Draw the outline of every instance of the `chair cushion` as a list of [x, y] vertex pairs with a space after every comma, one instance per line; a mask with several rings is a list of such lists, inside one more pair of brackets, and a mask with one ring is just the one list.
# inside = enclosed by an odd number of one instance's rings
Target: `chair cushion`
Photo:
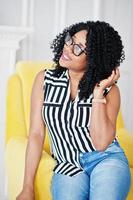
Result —
[[[126, 200], [133, 200], [133, 184], [131, 184], [130, 190], [128, 194], [128, 196]], [[130, 168], [131, 176], [131, 183], [133, 183], [133, 168]]]

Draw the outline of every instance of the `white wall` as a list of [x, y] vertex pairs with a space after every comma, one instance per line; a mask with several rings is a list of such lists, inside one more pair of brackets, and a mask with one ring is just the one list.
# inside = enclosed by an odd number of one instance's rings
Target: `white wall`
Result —
[[10, 0], [12, 1], [6, 0], [0, 0], [0, 25], [18, 26], [20, 25], [21, 21], [21, 16], [22, 8], [21, 10], [22, 5], [22, 1], [20, 0]]
[[[118, 83], [120, 87], [121, 94], [122, 100], [122, 111], [124, 118], [126, 127], [133, 132], [133, 119], [132, 115], [133, 111], [133, 99], [132, 84], [133, 70], [132, 66], [133, 58], [133, 39], [132, 35], [133, 29], [133, 1], [131, 0], [75, 0], [22, 0], [0, 0], [0, 25], [13, 26], [25, 28], [32, 27], [34, 28], [34, 32], [32, 32], [28, 35], [26, 39], [21, 42], [21, 48], [17, 52], [16, 61], [21, 60], [33, 60], [37, 61], [52, 60], [52, 53], [50, 49], [50, 44], [55, 35], [59, 32], [64, 28], [69, 25], [76, 22], [90, 20], [102, 20], [108, 22], [117, 29], [122, 37], [125, 48], [126, 55], [126, 59], [120, 68], [121, 72], [121, 77]], [[4, 176], [3, 171], [3, 165], [0, 169], [0, 189], [0, 200], [2, 195], [1, 194], [3, 191]], [[0, 146], [0, 154], [3, 155], [3, 141], [4, 141], [3, 137], [4, 133], [2, 131], [0, 134], [0, 141], [2, 142]], [[5, 82], [4, 76], [1, 76], [1, 81], [0, 83]], [[1, 119], [1, 126], [4, 126], [3, 119]], [[4, 158], [0, 157], [0, 162], [2, 162]], [[1, 61], [0, 66], [7, 67], [9, 66], [3, 66]], [[5, 129], [2, 127], [1, 131]], [[3, 90], [3, 94], [1, 95], [5, 94]], [[5, 114], [3, 112], [3, 117]]]

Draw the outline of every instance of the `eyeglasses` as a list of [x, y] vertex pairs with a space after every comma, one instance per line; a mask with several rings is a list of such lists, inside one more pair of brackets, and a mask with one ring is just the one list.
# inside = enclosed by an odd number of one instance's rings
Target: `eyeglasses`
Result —
[[68, 46], [73, 45], [72, 51], [75, 56], [78, 56], [82, 54], [83, 52], [86, 53], [85, 48], [82, 48], [79, 44], [75, 44], [72, 37], [71, 37], [70, 33], [67, 33], [65, 39], [65, 44]]

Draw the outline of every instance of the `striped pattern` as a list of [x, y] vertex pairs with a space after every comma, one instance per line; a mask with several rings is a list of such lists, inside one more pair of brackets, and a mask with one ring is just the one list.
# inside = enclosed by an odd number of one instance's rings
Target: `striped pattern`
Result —
[[89, 128], [91, 113], [93, 94], [86, 100], [79, 100], [78, 92], [76, 97], [73, 102], [70, 98], [70, 83], [69, 79], [68, 70], [64, 71], [60, 77], [58, 78], [53, 75], [53, 70], [45, 70], [44, 91], [44, 101], [42, 109], [42, 116], [44, 121], [48, 128], [49, 133], [49, 137], [51, 145], [51, 153], [55, 160], [56, 158], [57, 163], [54, 169], [55, 173], [61, 173], [69, 176], [73, 176], [83, 171], [79, 161], [79, 152], [90, 152], [95, 150], [89, 132]]

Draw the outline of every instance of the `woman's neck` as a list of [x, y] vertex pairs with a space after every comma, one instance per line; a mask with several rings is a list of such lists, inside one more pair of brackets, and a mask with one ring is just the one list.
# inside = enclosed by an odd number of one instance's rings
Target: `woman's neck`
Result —
[[70, 70], [68, 70], [69, 77], [72, 82], [74, 81], [75, 82], [79, 82], [81, 79], [84, 73], [85, 72], [77, 72]]

